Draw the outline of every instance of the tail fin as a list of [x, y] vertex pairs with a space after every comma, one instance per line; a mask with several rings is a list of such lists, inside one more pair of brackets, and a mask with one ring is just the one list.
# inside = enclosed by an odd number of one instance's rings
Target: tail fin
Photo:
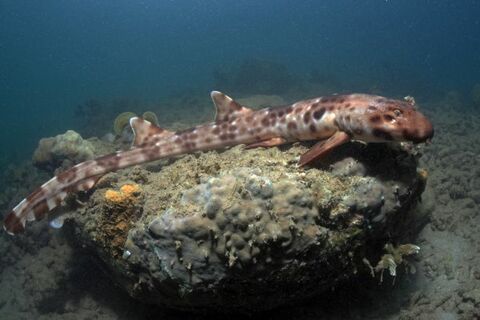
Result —
[[4, 220], [4, 229], [11, 235], [17, 234], [23, 232], [27, 221], [37, 221], [42, 219], [46, 216], [48, 212], [59, 206], [66, 197], [69, 192], [85, 191], [91, 189], [96, 183], [102, 175], [95, 176], [83, 179], [72, 185], [63, 184], [58, 180], [62, 175], [53, 178], [36, 190], [30, 195], [19, 203], [6, 217]]
[[[155, 126], [149, 122], [139, 118], [133, 117], [130, 122], [135, 134], [135, 147], [127, 151], [118, 152], [103, 156], [96, 159], [86, 161], [75, 166], [53, 178], [39, 188], [16, 206], [6, 217], [4, 221], [4, 227], [7, 232], [12, 235], [24, 231], [26, 222], [29, 221], [39, 220], [45, 217], [49, 211], [60, 205], [69, 192], [85, 191], [93, 187], [103, 174], [134, 165], [161, 158], [162, 156], [157, 149], [156, 143], [169, 136], [173, 135], [173, 133]], [[153, 146], [149, 149], [149, 145]]]

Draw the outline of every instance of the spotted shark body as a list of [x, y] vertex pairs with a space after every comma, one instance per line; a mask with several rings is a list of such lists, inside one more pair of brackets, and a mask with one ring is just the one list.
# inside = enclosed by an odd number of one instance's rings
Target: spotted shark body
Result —
[[244, 144], [248, 147], [270, 147], [297, 141], [321, 140], [300, 157], [299, 165], [303, 166], [313, 162], [330, 152], [338, 146], [352, 140], [367, 142], [408, 141], [417, 143], [429, 140], [433, 135], [432, 123], [416, 109], [413, 101], [394, 100], [365, 94], [337, 95], [301, 101], [287, 106], [254, 110], [241, 105], [229, 97], [214, 90], [211, 95], [217, 111], [215, 121], [186, 130], [173, 132], [158, 127], [136, 116], [129, 121], [135, 135], [133, 146], [130, 150], [118, 152], [78, 164], [48, 181], [22, 201], [4, 219], [4, 228], [10, 234], [16, 234], [24, 231], [26, 222], [44, 218], [48, 212], [59, 206], [69, 193], [90, 190], [102, 176], [109, 172], [159, 159], [200, 151], [214, 150]]

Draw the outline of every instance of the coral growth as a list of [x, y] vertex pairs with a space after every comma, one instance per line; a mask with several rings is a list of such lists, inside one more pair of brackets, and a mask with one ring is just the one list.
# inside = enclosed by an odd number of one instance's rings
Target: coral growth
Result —
[[94, 155], [94, 147], [91, 142], [83, 139], [76, 131], [69, 130], [64, 134], [58, 135], [54, 137], [40, 139], [38, 146], [33, 155], [32, 161], [35, 166], [51, 171], [59, 167], [66, 168], [83, 161], [92, 159]]
[[[128, 112], [123, 112], [121, 113], [115, 118], [113, 128], [116, 135], [120, 135], [125, 128], [129, 123], [129, 120], [133, 117], [138, 116], [133, 112]], [[147, 111], [143, 113], [142, 118], [158, 126], [159, 125], [158, 120], [158, 118], [154, 112], [150, 111]]]
[[119, 191], [114, 190], [110, 189], [105, 192], [105, 199], [108, 203], [121, 206], [126, 206], [138, 200], [138, 196], [140, 192], [140, 187], [136, 184], [126, 184], [121, 187]]
[[134, 99], [126, 98], [115, 98], [108, 101], [93, 99], [88, 100], [81, 104], [80, 104], [75, 108], [74, 115], [79, 125], [75, 127], [86, 137], [95, 136], [100, 137], [111, 130], [110, 124], [113, 119], [125, 110], [129, 110], [136, 113], [139, 110], [146, 109], [145, 103], [143, 103]]
[[120, 135], [125, 127], [128, 125], [130, 118], [134, 117], [137, 115], [135, 113], [131, 112], [123, 112], [117, 116], [114, 121], [113, 128], [115, 134]]
[[383, 276], [384, 270], [388, 270], [390, 275], [395, 278], [397, 274], [397, 267], [400, 265], [404, 265], [407, 270], [411, 273], [415, 273], [416, 269], [413, 264], [408, 261], [406, 257], [418, 254], [421, 248], [412, 244], [405, 244], [394, 247], [391, 243], [387, 243], [384, 248], [387, 253], [382, 256], [376, 266], [373, 268], [370, 264], [366, 258], [364, 261], [371, 271], [372, 277], [374, 277], [376, 273], [380, 273], [380, 282], [383, 282]]
[[123, 184], [118, 190], [111, 189], [107, 189], [97, 201], [103, 203], [103, 206], [96, 208], [104, 212], [95, 223], [87, 227], [95, 234], [94, 241], [96, 246], [102, 249], [109, 256], [118, 258], [122, 256], [123, 252], [123, 248], [127, 239], [128, 233], [140, 215], [142, 211], [140, 204], [143, 194], [142, 189], [138, 184], [132, 183]]
[[156, 114], [152, 111], [147, 111], [143, 113], [142, 118], [158, 126], [159, 124], [158, 118]]

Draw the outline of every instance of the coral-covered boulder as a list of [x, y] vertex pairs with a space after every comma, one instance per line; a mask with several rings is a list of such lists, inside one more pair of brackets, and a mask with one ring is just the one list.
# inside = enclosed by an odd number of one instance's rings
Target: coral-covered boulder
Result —
[[87, 160], [92, 159], [94, 155], [94, 147], [92, 143], [84, 139], [76, 132], [72, 130], [68, 130], [66, 133], [52, 137], [41, 139], [37, 148], [34, 153], [32, 160], [34, 165], [40, 168], [49, 170], [51, 171], [56, 168], [61, 167], [65, 168], [77, 163]]
[[425, 174], [417, 172], [415, 157], [405, 151], [395, 150], [383, 145], [364, 146], [352, 144], [336, 153], [334, 158], [326, 159], [332, 166], [324, 168], [299, 168], [296, 163], [305, 146], [296, 145], [282, 150], [278, 148], [248, 150], [238, 147], [220, 153], [211, 152], [185, 156], [175, 161], [168, 160], [109, 174], [102, 179], [84, 207], [79, 208], [71, 215], [69, 227], [73, 228], [75, 241], [88, 248], [104, 263], [113, 279], [133, 297], [149, 303], [182, 309], [214, 309], [246, 312], [269, 309], [332, 289], [362, 272], [368, 273], [394, 269], [404, 259], [393, 250], [382, 261], [383, 247], [387, 242], [407, 238], [415, 219], [414, 208], [425, 186]]

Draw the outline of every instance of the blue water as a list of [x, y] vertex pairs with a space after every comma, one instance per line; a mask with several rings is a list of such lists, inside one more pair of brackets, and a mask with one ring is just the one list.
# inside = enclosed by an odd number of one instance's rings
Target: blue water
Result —
[[[422, 102], [444, 101], [448, 92], [456, 92], [463, 103], [454, 106], [480, 113], [480, 104], [471, 98], [472, 87], [480, 82], [480, 0], [143, 0], [35, 0], [0, 0], [0, 183], [0, 210], [3, 216], [48, 173], [22, 168], [17, 172], [4, 168], [30, 159], [39, 139], [74, 129], [88, 137], [87, 125], [78, 113], [78, 107], [95, 98], [100, 121], [93, 126], [110, 128], [112, 120], [105, 116], [104, 110], [129, 101], [125, 107], [136, 109], [135, 104], [154, 105], [166, 97], [209, 95], [210, 90], [221, 90], [231, 95], [278, 94], [287, 100], [307, 98], [317, 94], [304, 88], [317, 82], [335, 92], [354, 92], [377, 93], [397, 98], [413, 95], [423, 109]], [[464, 293], [473, 288], [479, 291], [478, 260], [478, 209], [480, 205], [478, 157], [475, 134], [476, 122], [456, 116], [435, 125], [437, 141], [441, 140], [445, 150], [425, 149], [432, 169], [424, 203], [431, 203], [432, 221], [418, 241], [426, 255], [418, 262], [420, 274], [425, 273], [432, 282], [419, 284], [409, 278], [399, 279], [400, 292], [394, 285], [374, 292], [376, 304], [368, 307], [396, 305], [395, 300], [409, 311], [426, 304], [438, 309], [424, 311], [425, 318], [452, 319], [465, 316], [464, 309], [475, 300]], [[33, 318], [28, 314], [61, 315], [71, 309], [71, 314], [94, 314], [99, 318], [110, 318], [102, 312], [112, 309], [111, 318], [139, 318], [144, 314], [163, 319], [174, 319], [180, 316], [167, 318], [137, 304], [105, 278], [96, 277], [98, 266], [77, 253], [64, 259], [53, 248], [64, 247], [61, 233], [44, 231], [41, 235], [0, 239], [2, 279], [7, 279], [0, 290], [0, 311], [7, 315], [9, 306], [15, 306], [15, 318]], [[280, 310], [284, 318], [318, 318], [315, 305], [329, 302], [313, 300], [304, 312], [297, 315], [299, 308]], [[350, 304], [357, 305], [351, 310], [363, 310], [362, 301], [369, 301], [370, 297], [362, 297], [353, 291], [353, 301], [334, 301], [335, 308], [348, 314]], [[68, 276], [49, 279], [48, 271], [56, 262], [58, 271], [67, 261]], [[18, 272], [18, 281], [31, 281], [42, 290], [25, 293], [12, 271]], [[247, 65], [253, 66], [240, 81], [232, 81], [236, 71]], [[365, 316], [354, 314], [351, 319], [372, 319], [370, 309]], [[196, 107], [185, 99], [184, 114]], [[178, 112], [173, 111], [169, 118], [165, 113], [158, 113], [159, 119], [171, 119]], [[437, 289], [437, 279], [448, 281], [448, 286]], [[99, 303], [80, 302], [88, 294]], [[401, 315], [400, 307], [393, 307], [388, 313]], [[439, 110], [427, 109], [428, 116], [438, 119], [433, 113]], [[43, 291], [48, 300], [38, 299]], [[36, 270], [33, 261], [44, 266]], [[402, 286], [410, 289], [404, 296]], [[56, 299], [50, 299], [50, 288]]]
[[32, 1], [2, 0], [0, 4], [0, 106], [3, 121], [0, 130], [0, 144], [3, 161], [29, 158], [39, 138], [60, 133], [77, 125], [74, 115], [75, 106], [91, 98], [110, 99], [123, 96], [151, 102], [163, 96], [191, 89], [207, 93], [214, 88], [213, 70], [227, 66], [237, 66], [246, 58], [260, 58], [285, 65], [292, 73], [306, 77], [313, 68], [338, 80], [338, 91], [366, 91], [374, 85], [381, 84], [384, 91], [396, 96], [402, 96], [413, 93], [420, 96], [440, 95], [451, 89], [468, 94], [474, 83], [480, 82], [480, 2], [463, 0], [419, 1], [410, 0], [372, 1], [339, 0], [331, 1], [232, 1], [127, 1], [123, 0], [101, 1]]

